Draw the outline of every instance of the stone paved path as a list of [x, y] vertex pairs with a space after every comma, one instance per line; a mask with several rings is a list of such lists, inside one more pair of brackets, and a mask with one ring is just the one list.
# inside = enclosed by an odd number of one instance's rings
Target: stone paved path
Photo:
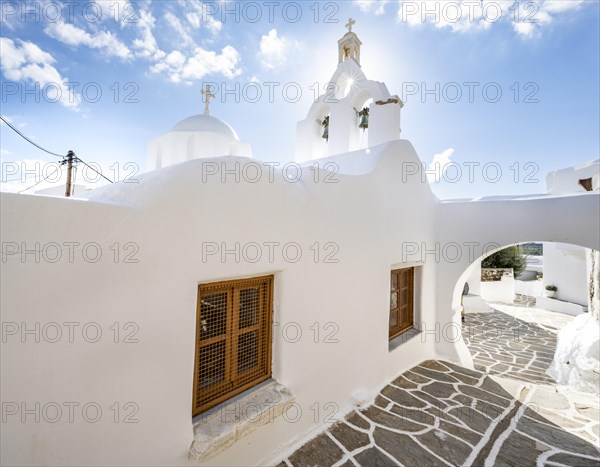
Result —
[[[426, 361], [401, 375], [382, 390], [372, 406], [354, 412], [300, 448], [277, 466], [388, 466], [403, 465], [409, 467], [442, 466], [599, 466], [600, 462], [598, 423], [598, 397], [559, 390], [544, 373], [553, 353], [554, 339], [551, 329], [516, 319], [507, 314], [494, 313], [467, 315], [464, 328], [465, 338], [475, 358], [477, 370], [473, 371], [444, 361]], [[502, 330], [492, 334], [494, 326]]]
[[552, 378], [548, 377], [545, 373], [553, 358], [558, 330], [574, 318], [571, 316], [533, 308], [527, 309], [516, 306], [493, 304], [496, 312], [484, 314], [468, 314], [463, 325], [463, 336], [473, 356], [475, 368], [494, 376], [499, 381], [510, 379], [524, 382], [531, 394], [530, 405], [540, 415], [571, 433], [596, 446], [600, 446], [600, 395], [596, 395], [575, 391], [570, 388], [557, 386]]
[[482, 313], [466, 314], [463, 324], [463, 337], [473, 357], [475, 368], [483, 370], [491, 374], [529, 382], [552, 384], [553, 380], [549, 377], [545, 373], [553, 359], [556, 339], [556, 334], [537, 324], [517, 319], [505, 313], [497, 312], [493, 313]]

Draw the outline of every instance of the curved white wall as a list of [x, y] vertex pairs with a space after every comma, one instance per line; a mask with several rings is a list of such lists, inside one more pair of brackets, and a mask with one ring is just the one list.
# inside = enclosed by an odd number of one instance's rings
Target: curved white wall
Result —
[[[392, 352], [388, 352], [389, 277], [392, 266], [421, 264], [402, 262], [402, 242], [410, 238], [434, 241], [435, 200], [428, 185], [417, 182], [397, 183], [403, 162], [419, 160], [407, 141], [397, 141], [362, 154], [379, 162], [371, 173], [361, 176], [335, 176], [337, 183], [315, 182], [315, 172], [307, 169], [299, 182], [289, 184], [277, 171], [271, 183], [267, 171], [260, 183], [222, 183], [220, 175], [202, 181], [203, 160], [196, 160], [143, 175], [139, 185], [120, 183], [88, 193], [89, 201], [2, 194], [2, 239], [27, 244], [73, 241], [100, 243], [105, 256], [100, 262], [24, 262], [12, 255], [1, 268], [3, 321], [34, 323], [73, 321], [99, 323], [107, 337], [98, 343], [76, 342], [25, 344], [12, 336], [2, 346], [2, 396], [4, 401], [96, 401], [106, 410], [101, 423], [22, 423], [12, 416], [2, 429], [2, 460], [4, 464], [138, 465], [142, 464], [183, 465], [192, 439], [191, 407], [197, 283], [275, 273], [273, 376], [292, 391], [304, 415], [294, 424], [279, 418], [208, 462], [212, 465], [262, 464], [284, 446], [322, 428], [326, 404], [333, 403], [342, 413], [353, 405], [353, 394], [360, 389], [373, 396], [386, 381], [424, 359], [435, 356], [435, 336], [415, 337]], [[218, 255], [203, 258], [203, 242], [229, 245], [272, 242], [300, 244], [303, 257], [297, 262], [286, 261], [278, 252], [272, 262], [266, 252], [257, 263], [229, 256], [224, 263]], [[421, 266], [417, 317], [433, 328], [435, 321], [435, 263]], [[138, 424], [113, 423], [107, 408], [114, 402], [139, 404]], [[137, 323], [139, 344], [115, 344], [108, 328], [114, 323]], [[110, 248], [116, 242], [138, 244], [137, 264], [114, 263]], [[289, 324], [302, 330], [302, 338], [296, 343], [284, 340], [281, 329]], [[327, 241], [338, 245], [337, 263], [323, 263]], [[235, 170], [235, 164], [258, 163], [232, 157], [211, 160]], [[320, 261], [314, 261], [314, 242], [320, 242]], [[335, 328], [337, 343], [322, 342]], [[314, 343], [313, 323], [320, 327], [319, 343]], [[314, 403], [321, 407], [320, 418], [314, 422]]]

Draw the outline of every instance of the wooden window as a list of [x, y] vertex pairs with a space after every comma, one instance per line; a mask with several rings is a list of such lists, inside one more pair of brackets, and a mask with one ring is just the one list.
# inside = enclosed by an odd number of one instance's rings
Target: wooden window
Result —
[[271, 341], [273, 276], [199, 285], [198, 290], [196, 343], [192, 415], [196, 415], [271, 377]]
[[403, 332], [413, 327], [414, 323], [414, 268], [391, 270], [390, 308], [389, 325], [389, 338], [391, 339]]

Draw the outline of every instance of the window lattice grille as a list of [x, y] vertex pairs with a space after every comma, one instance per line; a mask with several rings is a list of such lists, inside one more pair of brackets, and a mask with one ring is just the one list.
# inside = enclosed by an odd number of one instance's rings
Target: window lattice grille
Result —
[[199, 285], [198, 292], [196, 349], [194, 383], [194, 402], [192, 411], [194, 416], [255, 385], [271, 376], [271, 333], [273, 276]]

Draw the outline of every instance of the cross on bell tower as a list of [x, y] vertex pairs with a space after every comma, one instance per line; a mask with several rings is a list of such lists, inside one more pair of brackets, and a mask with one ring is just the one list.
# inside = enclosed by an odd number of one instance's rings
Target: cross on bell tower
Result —
[[350, 18], [345, 26], [349, 30], [338, 42], [338, 64], [350, 59], [354, 60], [360, 68], [360, 47], [362, 44], [356, 33], [352, 32], [352, 28], [357, 22], [351, 18]]
[[210, 115], [210, 100], [216, 98], [216, 96], [212, 93], [212, 89], [210, 85], [206, 85], [206, 86], [201, 92], [205, 105], [204, 114], [206, 115]]
[[352, 32], [352, 28], [356, 21], [351, 18], [350, 18], [348, 22], [345, 26], [348, 30], [348, 32]]

